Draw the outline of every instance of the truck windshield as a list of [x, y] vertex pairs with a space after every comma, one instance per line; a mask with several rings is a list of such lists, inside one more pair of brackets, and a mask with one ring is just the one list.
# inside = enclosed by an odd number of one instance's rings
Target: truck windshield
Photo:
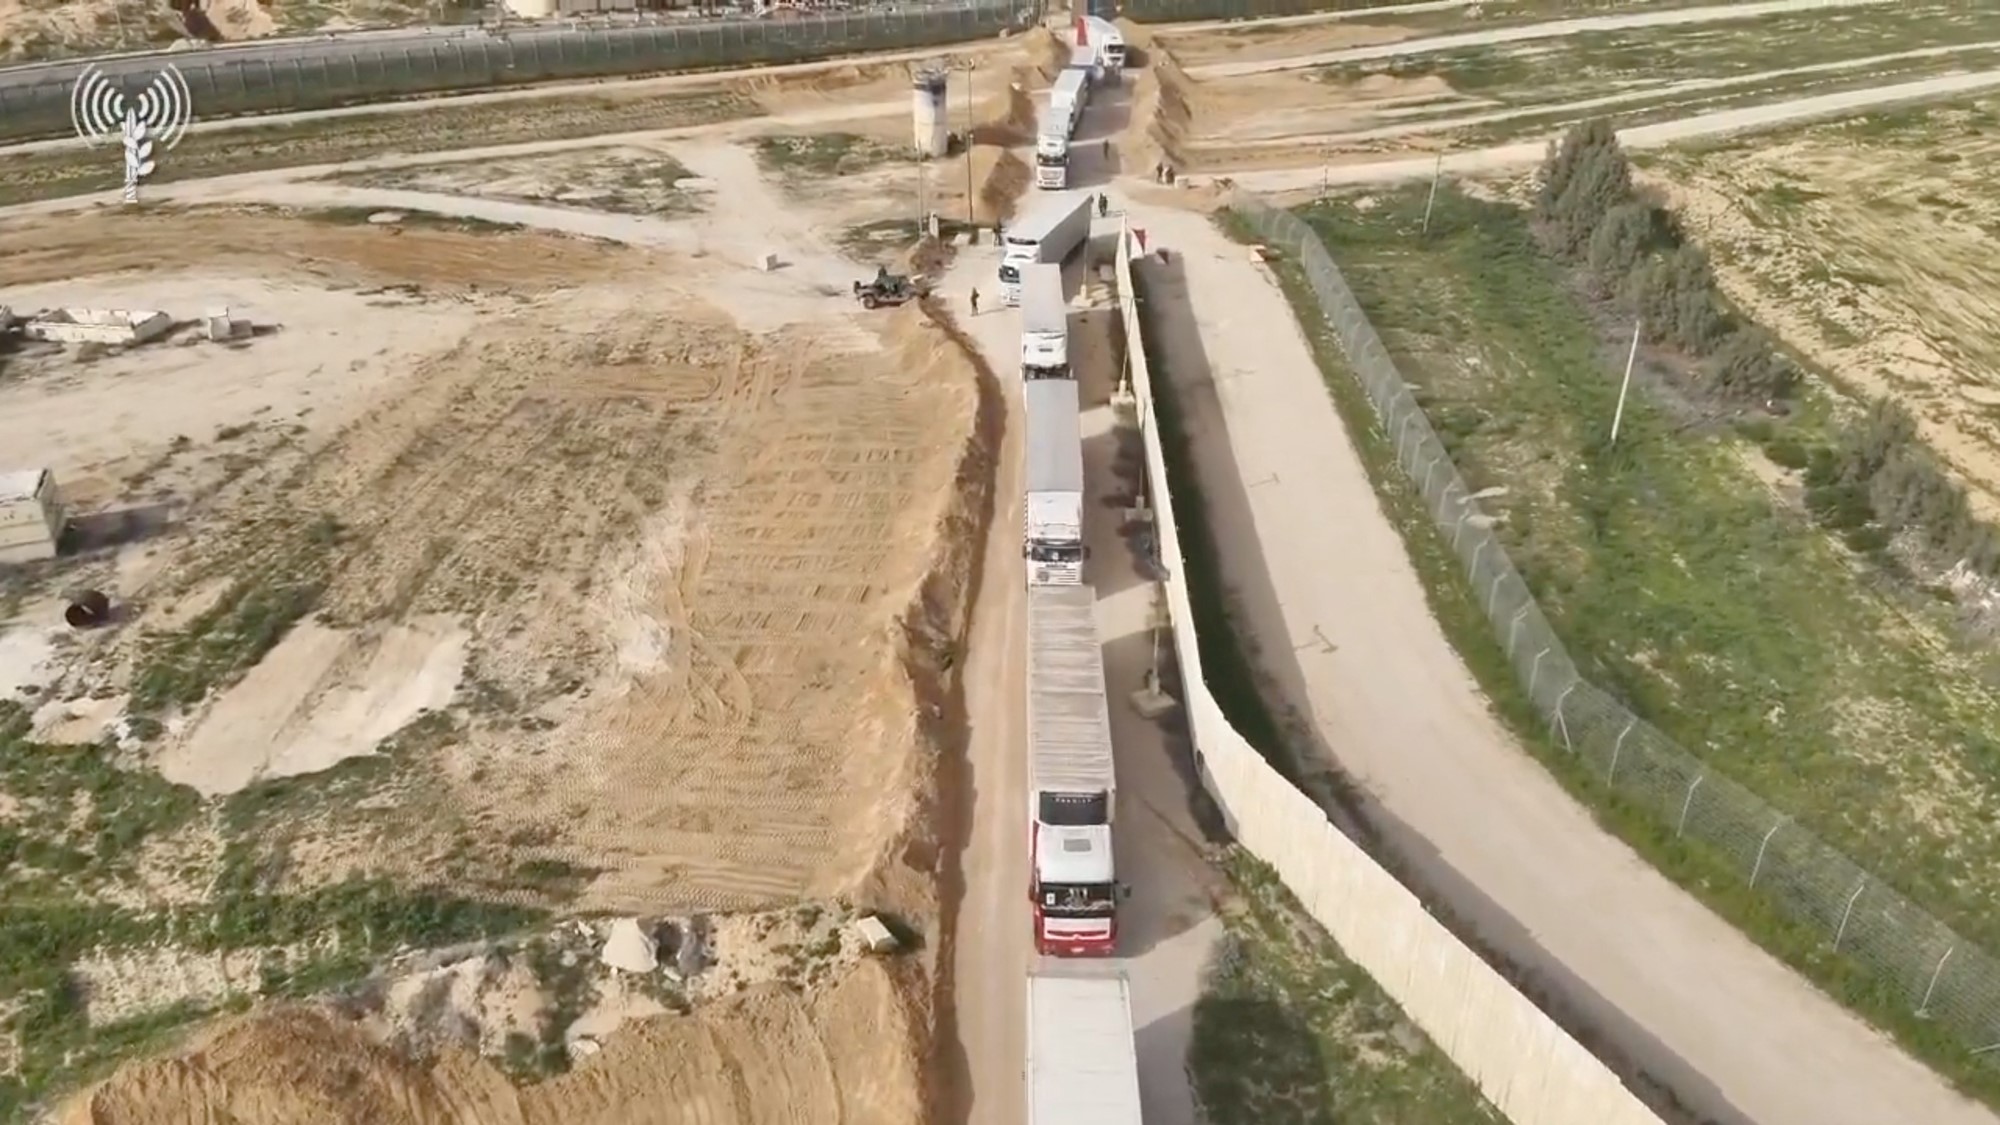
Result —
[[1038, 149], [1036, 153], [1036, 161], [1039, 166], [1064, 166], [1067, 161], [1067, 150], [1053, 153]]
[[1116, 902], [1113, 884], [1054, 884], [1044, 883], [1038, 889], [1038, 899], [1043, 915], [1069, 917], [1097, 917], [1114, 915]]
[[[1049, 543], [1035, 540], [1030, 546], [1030, 556], [1034, 561], [1047, 562], [1081, 562], [1084, 556], [1084, 549], [1080, 543]], [[1057, 823], [1051, 820], [1047, 823]]]
[[1041, 793], [1037, 802], [1037, 820], [1043, 824], [1060, 827], [1085, 827], [1109, 823], [1109, 802], [1107, 794]]

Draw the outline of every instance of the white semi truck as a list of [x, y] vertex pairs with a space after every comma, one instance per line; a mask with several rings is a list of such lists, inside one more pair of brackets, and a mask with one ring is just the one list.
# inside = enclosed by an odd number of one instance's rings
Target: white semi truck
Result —
[[1115, 771], [1107, 692], [1095, 612], [1096, 592], [1086, 585], [1032, 586], [1028, 589], [1028, 709], [1032, 909], [1037, 952], [1058, 956], [1110, 956], [1116, 952], [1119, 893], [1111, 833], [1115, 802]]
[[1083, 22], [1079, 42], [1086, 42], [1094, 48], [1097, 63], [1106, 77], [1116, 81], [1119, 77], [1126, 62], [1126, 46], [1121, 32], [1113, 22], [1100, 16], [1089, 16]]
[[1083, 486], [1079, 391], [1074, 379], [1042, 379], [1024, 382], [1026, 463], [1025, 468], [1023, 552], [1031, 585], [1076, 585], [1081, 583], [1084, 546], [1082, 539]]
[[1142, 1125], [1136, 1048], [1127, 980], [1123, 975], [1084, 975], [1030, 974], [1027, 985], [1027, 1125]]
[[1073, 377], [1068, 354], [1068, 312], [1061, 267], [1053, 264], [1035, 264], [1022, 267], [1022, 359], [1022, 380], [1050, 379], [1068, 379]]
[[1068, 121], [1058, 107], [1052, 105], [1041, 110], [1037, 122], [1035, 161], [1035, 186], [1044, 190], [1061, 190], [1067, 186], [1069, 153], [1069, 135]]
[[1005, 228], [1002, 234], [1002, 260], [997, 272], [1003, 302], [1017, 306], [1021, 298], [1021, 268], [1031, 264], [1061, 264], [1088, 241], [1093, 193], [1081, 191], [1067, 191], [1038, 198], [1019, 219]]

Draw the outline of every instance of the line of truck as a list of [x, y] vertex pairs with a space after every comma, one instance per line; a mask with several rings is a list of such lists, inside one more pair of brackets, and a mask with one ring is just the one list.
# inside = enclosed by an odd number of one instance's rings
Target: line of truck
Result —
[[[1062, 264], [1088, 243], [1091, 198], [1086, 192], [1046, 198], [1007, 233], [1003, 285], [1012, 280], [1022, 315], [1020, 372], [1024, 415], [1024, 555], [1027, 560], [1027, 750], [1029, 757], [1030, 900], [1036, 953], [1042, 957], [1101, 958], [1116, 954], [1121, 888], [1113, 846], [1116, 780], [1109, 702], [1093, 588], [1084, 582], [1084, 477], [1080, 388], [1072, 357]], [[1043, 962], [1027, 979], [1026, 1125], [1142, 1125], [1139, 1074], [1127, 978], [1113, 966], [1087, 969], [1074, 960], [1061, 967]]]
[[1111, 834], [1115, 805], [1115, 776], [1107, 694], [1095, 610], [1095, 591], [1083, 581], [1084, 479], [1079, 385], [1069, 359], [1067, 303], [1060, 264], [1041, 262], [1022, 265], [1022, 394], [1025, 410], [1024, 442], [1023, 553], [1027, 563], [1027, 720], [1030, 793], [1030, 896], [1037, 953], [1055, 956], [1109, 956], [1116, 952], [1118, 889]]
[[1111, 21], [1096, 16], [1078, 17], [1074, 24], [1074, 42], [1068, 63], [1052, 85], [1047, 104], [1037, 116], [1034, 183], [1038, 189], [1059, 190], [1068, 187], [1070, 145], [1076, 134], [1093, 88], [1105, 81], [1119, 82], [1125, 60], [1125, 46], [1122, 34]]

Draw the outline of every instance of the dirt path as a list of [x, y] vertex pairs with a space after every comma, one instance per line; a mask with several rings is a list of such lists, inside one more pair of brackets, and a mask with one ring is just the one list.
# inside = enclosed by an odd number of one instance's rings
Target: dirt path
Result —
[[1283, 296], [1267, 274], [1198, 214], [1147, 207], [1140, 212], [1149, 234], [1185, 268], [1185, 294], [1162, 292], [1170, 369], [1194, 441], [1213, 534], [1234, 547], [1223, 556], [1250, 628], [1276, 665], [1271, 673], [1381, 810], [1386, 836], [1486, 939], [1572, 1003], [1585, 1020], [1698, 1111], [1726, 1123], [1991, 1125], [1996, 1119], [1778, 963], [1604, 832], [1504, 731], [1433, 619], [1398, 535], [1384, 517]]
[[[1618, 137], [1627, 149], [1655, 148], [1680, 141], [1745, 132], [1985, 90], [2000, 86], [2000, 70], [1985, 70], [1761, 105], [1723, 110], [1621, 130]], [[1467, 175], [1512, 172], [1536, 167], [1546, 154], [1546, 141], [1536, 140], [1471, 151], [1431, 156], [1292, 169], [1221, 170], [1212, 174], [1251, 191], [1276, 194], [1312, 190], [1324, 184], [1363, 184], [1427, 178], [1436, 170]]]
[[1891, 0], [1759, 0], [1752, 2], [1606, 16], [1592, 16], [1406, 40], [1390, 43], [1348, 48], [1289, 58], [1191, 66], [1187, 72], [1197, 79], [1240, 77], [1374, 59], [1572, 36], [1578, 34], [1749, 19], [1761, 16], [1825, 8], [1839, 8], [1883, 4]]
[[[995, 503], [979, 596], [973, 611], [964, 681], [971, 733], [968, 784], [972, 826], [960, 860], [966, 892], [956, 924], [954, 963], [958, 1044], [948, 1082], [962, 1097], [941, 1119], [971, 1125], [1018, 1125], [1025, 1117], [1022, 1060], [1025, 1052], [1024, 981], [1033, 955], [1027, 918], [1025, 667], [1025, 573], [1020, 550], [1022, 492], [1020, 434], [1023, 423], [1018, 388], [1020, 318], [994, 301], [983, 315], [961, 318], [964, 328], [997, 376], [1007, 401], [1006, 425], [996, 470]], [[975, 287], [994, 294], [996, 260], [989, 246], [962, 252], [942, 282], [944, 298], [962, 315], [966, 296]]]

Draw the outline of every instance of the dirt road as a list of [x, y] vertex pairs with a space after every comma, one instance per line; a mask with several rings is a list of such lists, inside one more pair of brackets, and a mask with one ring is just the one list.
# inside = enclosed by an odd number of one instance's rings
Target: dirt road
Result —
[[1211, 64], [1189, 68], [1189, 74], [1199, 79], [1238, 77], [1375, 59], [1571, 36], [1579, 34], [1750, 19], [1761, 16], [1825, 8], [1829, 9], [1882, 4], [1890, 0], [1757, 0], [1753, 2], [1577, 18], [1405, 40], [1391, 43], [1354, 47], [1289, 58]]
[[[966, 891], [956, 925], [954, 964], [958, 1049], [948, 1081], [964, 1099], [944, 1119], [975, 1125], [1016, 1125], [1024, 1119], [1025, 979], [1033, 955], [1027, 919], [1025, 667], [1026, 652], [1025, 571], [1020, 551], [1022, 493], [1021, 406], [1018, 387], [1019, 318], [1013, 311], [997, 307], [996, 260], [988, 247], [963, 251], [942, 282], [942, 292], [983, 357], [996, 373], [1007, 403], [1006, 428], [997, 462], [994, 509], [979, 596], [973, 608], [964, 682], [970, 727], [969, 774], [964, 780], [972, 823], [960, 861]], [[966, 316], [966, 295], [976, 287], [989, 299], [982, 316]]]
[[[1985, 90], [2000, 86], [2000, 70], [1986, 70], [1694, 115], [1685, 118], [1619, 130], [1620, 142], [1628, 149], [1656, 148], [1680, 141], [1733, 134]], [[1538, 140], [1444, 155], [1306, 168], [1217, 171], [1216, 179], [1228, 179], [1245, 190], [1276, 194], [1312, 190], [1324, 184], [1350, 185], [1427, 178], [1440, 168], [1447, 173], [1488, 174], [1532, 169], [1546, 155], [1546, 142]]]
[[1151, 207], [1140, 212], [1149, 233], [1185, 270], [1185, 293], [1162, 292], [1168, 367], [1194, 439], [1213, 534], [1233, 546], [1223, 557], [1248, 625], [1275, 666], [1269, 671], [1376, 804], [1388, 839], [1496, 947], [1574, 1003], [1583, 1018], [1701, 1113], [1731, 1123], [1991, 1125], [1996, 1120], [1729, 927], [1607, 834], [1503, 731], [1433, 619], [1398, 535], [1384, 517], [1280, 291], [1268, 275], [1199, 215]]

